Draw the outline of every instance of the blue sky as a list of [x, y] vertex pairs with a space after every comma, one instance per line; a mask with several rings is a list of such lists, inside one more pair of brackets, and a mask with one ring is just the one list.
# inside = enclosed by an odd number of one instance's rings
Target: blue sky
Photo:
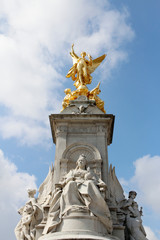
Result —
[[[27, 198], [26, 189], [30, 187], [38, 187], [47, 175], [49, 167], [54, 160], [55, 148], [52, 141], [48, 117], [51, 113], [59, 113], [61, 109], [61, 103], [64, 97], [64, 89], [69, 87], [74, 90], [73, 81], [64, 77], [72, 65], [72, 61], [69, 55], [71, 44], [75, 43], [75, 52], [87, 51], [95, 58], [106, 52], [108, 56], [100, 68], [95, 71], [90, 89], [94, 88], [101, 80], [101, 92], [100, 96], [105, 102], [105, 108], [107, 112], [116, 116], [114, 129], [113, 142], [109, 149], [109, 162], [115, 165], [117, 175], [123, 185], [125, 193], [134, 188], [138, 193], [137, 202], [144, 207], [143, 221], [150, 240], [160, 239], [160, 177], [159, 173], [160, 165], [160, 150], [159, 143], [160, 129], [159, 125], [160, 119], [160, 113], [159, 109], [160, 97], [159, 91], [160, 87], [159, 43], [160, 39], [160, 18], [159, 14], [160, 2], [147, 0], [136, 1], [115, 1], [98, 1], [94, 0], [84, 1], [71, 0], [53, 1], [48, 0], [8, 1], [0, 0], [0, 69], [1, 77], [0, 100], [0, 160], [1, 164], [0, 175], [0, 189], [1, 194], [0, 207], [4, 221], [1, 225], [1, 232], [4, 240], [15, 239], [13, 230], [19, 219], [16, 209], [25, 203]], [[6, 230], [9, 223], [10, 231]]]

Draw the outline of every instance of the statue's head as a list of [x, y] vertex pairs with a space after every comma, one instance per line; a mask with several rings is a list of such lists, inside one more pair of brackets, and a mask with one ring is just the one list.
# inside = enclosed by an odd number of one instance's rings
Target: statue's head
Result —
[[27, 214], [31, 214], [33, 211], [33, 206], [30, 204], [26, 204], [24, 208], [24, 210]]
[[86, 52], [81, 52], [81, 54], [82, 58], [86, 56]]
[[137, 195], [138, 194], [134, 191], [130, 191], [129, 194], [129, 198], [135, 199], [135, 198]]
[[86, 156], [83, 154], [81, 154], [78, 159], [77, 162], [77, 167], [85, 169], [84, 168], [86, 167], [87, 159], [86, 161]]
[[29, 189], [27, 190], [28, 194], [29, 197], [34, 197], [34, 196], [36, 193], [36, 189]]

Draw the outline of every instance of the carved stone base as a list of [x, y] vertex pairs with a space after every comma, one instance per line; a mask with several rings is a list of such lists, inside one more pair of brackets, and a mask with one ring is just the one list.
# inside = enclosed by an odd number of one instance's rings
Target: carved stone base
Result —
[[42, 235], [43, 229], [44, 231], [45, 224], [42, 223], [36, 226], [36, 235], [35, 240], [38, 240]]
[[86, 231], [89, 233], [95, 232], [102, 235], [106, 235], [107, 233], [107, 231], [105, 227], [97, 218], [98, 217], [90, 216], [72, 216], [74, 215], [70, 216], [64, 217], [62, 223], [58, 226], [57, 231], [57, 232], [76, 231], [80, 232], [82, 231]]
[[53, 240], [58, 239], [56, 240], [65, 239], [85, 239], [114, 240], [119, 240], [121, 239], [116, 237], [108, 234], [106, 229], [104, 225], [94, 216], [77, 216], [71, 215], [73, 216], [67, 216], [63, 218], [62, 222], [57, 228], [55, 233], [46, 234], [45, 236], [39, 238], [39, 240]]
[[72, 232], [66, 231], [68, 232], [59, 232], [48, 234], [38, 239], [41, 240], [74, 240], [72, 239], [77, 240], [75, 239], [82, 240], [80, 239], [87, 240], [120, 240], [120, 239], [110, 235], [106, 236], [98, 235], [98, 234], [93, 232], [92, 234], [84, 231], [85, 232], [80, 232], [76, 231]]
[[114, 225], [113, 228], [113, 235], [117, 237], [119, 238], [117, 239], [124, 240], [125, 240], [124, 231], [125, 227], [120, 225]]

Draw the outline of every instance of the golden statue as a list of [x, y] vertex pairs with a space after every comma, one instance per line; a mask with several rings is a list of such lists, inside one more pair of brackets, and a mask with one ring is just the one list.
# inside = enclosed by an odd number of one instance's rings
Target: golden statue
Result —
[[104, 101], [102, 100], [97, 96], [101, 91], [99, 88], [100, 84], [100, 81], [97, 86], [97, 87], [90, 91], [88, 96], [89, 100], [95, 100], [96, 104], [96, 106], [100, 109], [105, 113], [107, 112], [104, 110]]
[[[89, 91], [86, 85], [91, 84], [92, 80], [91, 73], [93, 73], [95, 69], [99, 66], [106, 56], [106, 54], [103, 55], [93, 60], [92, 59], [91, 55], [87, 54], [84, 52], [81, 53], [81, 57], [78, 57], [74, 51], [73, 46], [74, 48], [74, 44], [72, 44], [70, 55], [71, 55], [73, 61], [73, 65], [66, 76], [67, 78], [71, 77], [73, 81], [75, 81], [74, 85], [76, 88], [76, 90], [72, 92], [71, 93], [71, 89], [65, 89], [65, 91], [64, 91], [66, 95], [62, 103], [62, 104], [64, 110], [69, 104], [70, 100], [74, 100], [78, 98], [78, 97], [82, 95], [86, 96], [90, 100], [95, 100], [97, 107], [103, 111], [105, 113], [104, 107], [104, 103], [97, 95], [101, 92], [99, 88], [99, 83], [96, 88], [95, 88], [91, 91]], [[87, 55], [89, 60], [85, 59]]]
[[74, 100], [77, 99], [78, 96], [75, 91], [71, 92], [71, 89], [68, 88], [64, 90], [64, 91], [66, 95], [64, 99], [63, 98], [62, 106], [64, 110], [69, 104], [70, 100]]
[[[84, 52], [81, 53], [81, 57], [78, 57], [74, 51], [73, 46], [74, 48], [74, 44], [72, 44], [72, 46], [70, 54], [72, 58], [73, 62], [73, 65], [66, 76], [67, 78], [71, 77], [74, 82], [75, 80], [75, 83], [74, 84], [77, 89], [79, 89], [82, 87], [86, 86], [86, 84], [90, 84], [92, 82], [92, 78], [90, 74], [94, 72], [94, 71], [100, 64], [104, 59], [106, 56], [106, 54], [105, 54], [100, 57], [93, 60], [92, 59], [91, 55], [87, 54]], [[85, 59], [86, 55], [88, 56], [89, 60]]]

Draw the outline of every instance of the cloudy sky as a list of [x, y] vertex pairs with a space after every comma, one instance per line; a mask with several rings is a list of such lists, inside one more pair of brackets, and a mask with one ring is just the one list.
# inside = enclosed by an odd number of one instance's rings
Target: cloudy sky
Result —
[[68, 87], [74, 90], [73, 81], [64, 77], [72, 65], [72, 61], [69, 55], [71, 44], [75, 43], [75, 51], [78, 55], [82, 50], [88, 52], [95, 58], [107, 52], [107, 57], [101, 67], [95, 71], [90, 89], [94, 88], [100, 80], [102, 92], [100, 96], [105, 102], [105, 108], [107, 112], [116, 116], [114, 131], [113, 143], [109, 148], [109, 160], [116, 168], [117, 175], [124, 187], [126, 193], [133, 188], [138, 194], [137, 200], [144, 211], [143, 221], [150, 240], [160, 240], [160, 149], [159, 145], [160, 127], [160, 113], [159, 109], [160, 97], [159, 91], [160, 83], [159, 53], [160, 49], [160, 18], [159, 14], [160, 4], [158, 0], [152, 1], [140, 0], [117, 1], [101, 0], [29, 0], [25, 1], [19, 0], [0, 0], [0, 125], [0, 206], [2, 222], [0, 226], [1, 236], [6, 240], [15, 240], [14, 229], [19, 219], [17, 209], [24, 204], [27, 198], [26, 189], [30, 187], [38, 187], [47, 175], [49, 167], [54, 160], [55, 149], [52, 141], [48, 115], [52, 113], [59, 113], [61, 109], [61, 103], [64, 97], [64, 89]]

